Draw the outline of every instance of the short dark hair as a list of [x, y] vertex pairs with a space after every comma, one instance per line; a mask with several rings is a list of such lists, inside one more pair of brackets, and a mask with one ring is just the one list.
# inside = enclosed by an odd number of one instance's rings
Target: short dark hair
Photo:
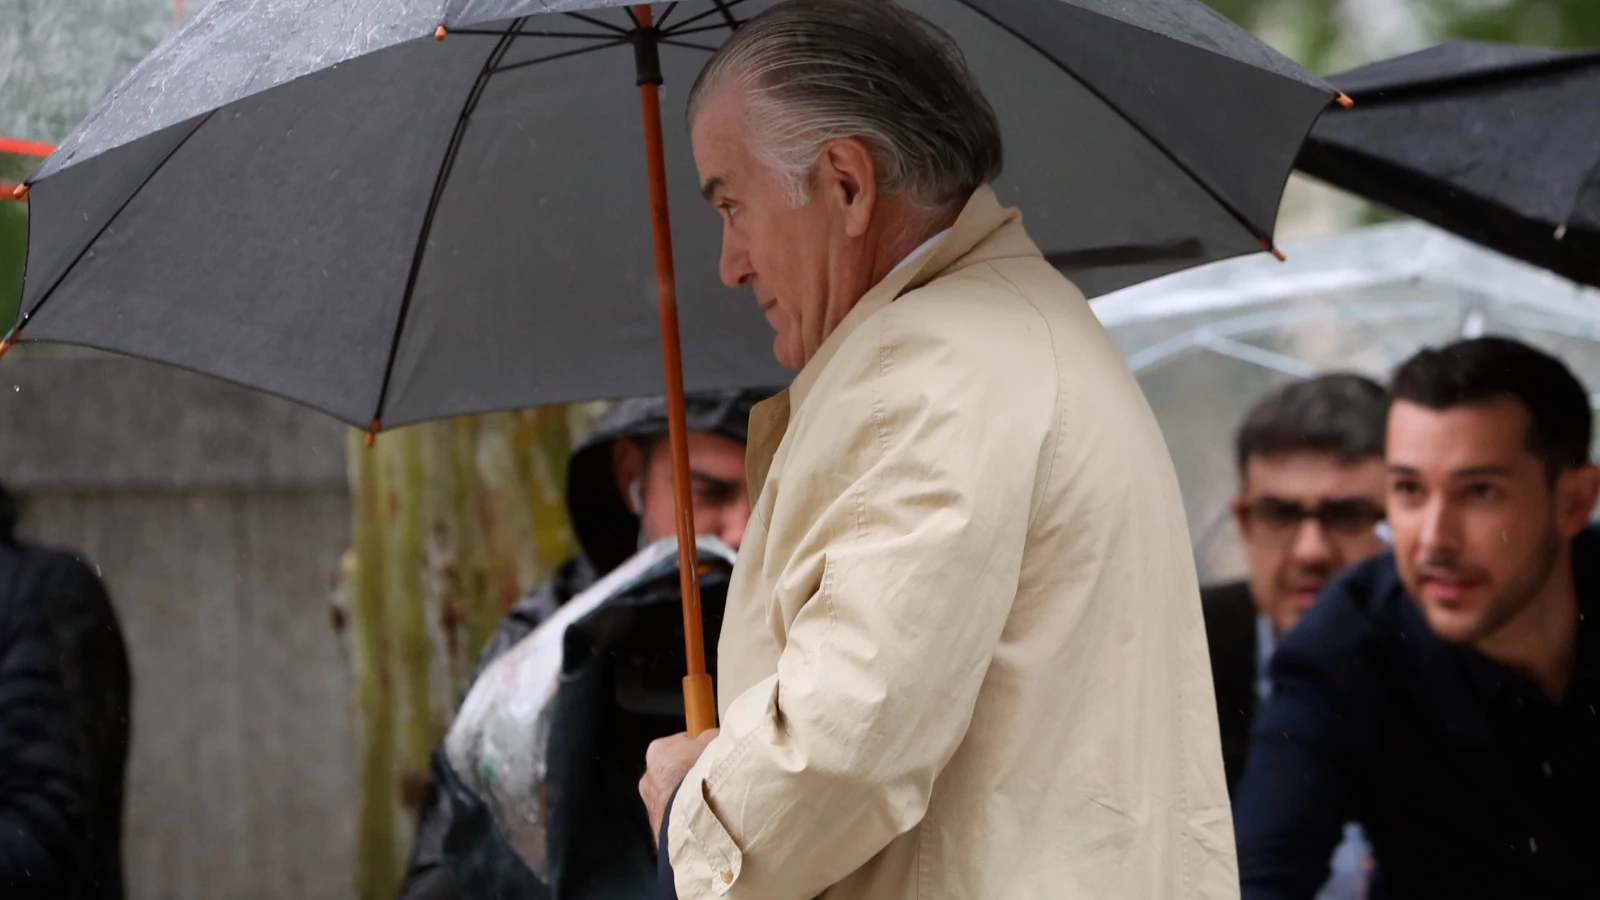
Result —
[[1294, 382], [1276, 390], [1259, 401], [1246, 416], [1236, 435], [1236, 463], [1242, 478], [1250, 458], [1289, 452], [1315, 452], [1332, 454], [1345, 463], [1383, 456], [1389, 398], [1383, 387], [1371, 379], [1352, 373], [1331, 373], [1307, 380]]
[[1524, 343], [1504, 337], [1487, 336], [1420, 351], [1396, 369], [1392, 382], [1393, 397], [1437, 411], [1509, 398], [1526, 408], [1529, 419], [1525, 443], [1530, 452], [1539, 458], [1552, 478], [1566, 470], [1589, 463], [1592, 437], [1592, 414], [1587, 390], [1561, 361]]

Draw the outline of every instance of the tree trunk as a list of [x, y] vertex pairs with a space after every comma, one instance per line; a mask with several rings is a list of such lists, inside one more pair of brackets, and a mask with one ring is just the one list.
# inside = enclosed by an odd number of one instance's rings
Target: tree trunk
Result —
[[348, 454], [353, 501], [353, 547], [345, 554], [335, 595], [335, 619], [345, 631], [352, 652], [362, 775], [357, 840], [359, 897], [363, 900], [391, 900], [404, 872], [431, 751], [448, 727], [465, 680], [475, 668], [479, 651], [509, 607], [576, 550], [564, 503], [566, 464], [574, 441], [593, 422], [594, 406], [573, 406], [491, 414], [416, 425], [380, 435], [373, 448], [365, 448], [361, 433], [350, 434]]

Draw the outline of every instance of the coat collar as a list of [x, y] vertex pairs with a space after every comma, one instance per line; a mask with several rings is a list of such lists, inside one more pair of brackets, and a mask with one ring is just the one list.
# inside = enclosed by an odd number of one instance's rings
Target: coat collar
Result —
[[[867, 292], [850, 311], [796, 377], [788, 392], [790, 409], [799, 409], [817, 379], [841, 346], [864, 321], [902, 295], [952, 271], [1000, 256], [1039, 254], [1020, 227], [1021, 216], [1018, 210], [1003, 208], [990, 187], [983, 185], [975, 191], [946, 235], [932, 248], [890, 274]], [[1015, 235], [996, 235], [1009, 225], [1015, 225]], [[991, 237], [1011, 238], [992, 242]], [[1024, 246], [1017, 246], [1015, 238], [1020, 238]]]
[[947, 233], [931, 248], [897, 269], [871, 289], [853, 307], [794, 380], [790, 388], [752, 408], [747, 453], [747, 477], [751, 500], [759, 496], [793, 409], [799, 408], [822, 372], [844, 342], [864, 321], [902, 295], [961, 269], [998, 259], [1041, 255], [1024, 230], [1020, 211], [1002, 206], [991, 188], [985, 184], [974, 192]]

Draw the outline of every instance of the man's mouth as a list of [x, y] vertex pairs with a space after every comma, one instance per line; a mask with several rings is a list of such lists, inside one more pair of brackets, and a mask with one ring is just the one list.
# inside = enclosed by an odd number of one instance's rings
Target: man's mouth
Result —
[[1325, 583], [1305, 584], [1293, 586], [1290, 592], [1291, 599], [1298, 606], [1302, 608], [1309, 607], [1324, 587]]
[[1444, 604], [1453, 604], [1460, 601], [1473, 588], [1477, 588], [1477, 581], [1466, 578], [1444, 578], [1425, 574], [1422, 578], [1422, 593]]
[[1467, 576], [1441, 573], [1442, 574], [1424, 574], [1419, 579], [1419, 586], [1422, 592], [1432, 599], [1447, 605], [1457, 603], [1474, 588], [1482, 583], [1481, 579]]

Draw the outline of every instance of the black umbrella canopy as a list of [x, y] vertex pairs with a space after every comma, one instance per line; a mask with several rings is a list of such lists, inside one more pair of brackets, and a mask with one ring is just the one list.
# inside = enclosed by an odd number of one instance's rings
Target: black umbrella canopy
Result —
[[1297, 163], [1303, 172], [1497, 250], [1584, 283], [1600, 286], [1600, 50], [1569, 50], [1457, 41], [1356, 69], [1330, 79], [1356, 101], [1352, 110], [1330, 109], [1315, 125]]
[[[285, 396], [362, 427], [377, 417], [387, 427], [459, 413], [659, 392], [662, 374], [634, 44], [658, 43], [666, 120], [665, 147], [689, 390], [782, 383], [756, 304], [717, 283], [719, 221], [701, 205], [682, 115], [688, 85], [727, 31], [771, 0], [656, 5], [654, 29], [641, 33], [626, 8], [575, 0], [362, 0], [335, 5], [309, 0], [215, 0], [127, 76], [30, 179], [32, 230], [19, 339], [80, 343], [197, 370]], [[1033, 235], [1090, 295], [1269, 245], [1280, 195], [1302, 137], [1335, 91], [1193, 0], [908, 0], [955, 37], [1002, 122], [1008, 162], [997, 192], [1023, 209]]]

